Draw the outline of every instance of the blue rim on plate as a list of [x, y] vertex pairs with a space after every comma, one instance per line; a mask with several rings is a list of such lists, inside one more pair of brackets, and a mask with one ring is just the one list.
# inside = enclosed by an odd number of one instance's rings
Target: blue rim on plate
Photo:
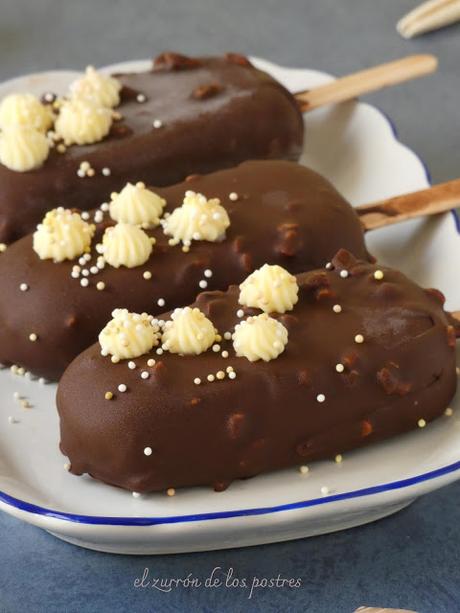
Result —
[[[81, 515], [61, 512], [36, 505], [16, 498], [0, 490], [0, 501], [21, 511], [64, 521], [92, 525], [135, 526], [150, 526], [164, 524], [186, 523], [251, 516], [264, 515], [279, 512], [297, 510], [337, 502], [359, 498], [402, 489], [447, 475], [460, 470], [460, 460], [446, 466], [412, 477], [348, 492], [321, 497], [308, 500], [269, 507], [251, 508], [238, 510], [165, 517], [129, 517], [97, 516]], [[387, 114], [375, 105], [367, 105], [373, 107], [387, 122], [396, 141], [414, 154], [424, 169], [428, 184], [432, 185], [431, 175], [427, 165], [417, 153], [400, 141], [395, 123]], [[452, 213], [457, 232], [460, 234], [460, 219], [455, 209]]]
[[137, 517], [89, 516], [60, 512], [29, 503], [0, 492], [0, 501], [23, 511], [65, 521], [83, 524], [96, 525], [129, 526], [149, 526], [165, 524], [187, 523], [250, 516], [265, 515], [279, 512], [296, 510], [347, 500], [403, 489], [421, 483], [447, 475], [460, 470], [460, 460], [454, 463], [441, 468], [430, 471], [417, 476], [343, 493], [308, 500], [269, 507], [252, 508], [236, 510], [165, 517]]

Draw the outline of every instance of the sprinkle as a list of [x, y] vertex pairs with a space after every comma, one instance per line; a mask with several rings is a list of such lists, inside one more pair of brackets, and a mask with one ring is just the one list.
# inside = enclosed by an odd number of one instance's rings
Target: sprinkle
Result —
[[19, 287], [20, 291], [24, 292], [29, 290], [29, 286], [25, 283], [21, 283]]
[[318, 394], [316, 398], [317, 402], [322, 403], [326, 400], [324, 399], [326, 399], [324, 394]]
[[100, 210], [103, 212], [108, 212], [110, 208], [110, 205], [106, 202], [105, 202], [100, 205]]
[[16, 401], [17, 400], [21, 399], [21, 397], [19, 393], [19, 391], [18, 393], [17, 391], [13, 393], [13, 397]]
[[154, 366], [156, 362], [155, 359], [151, 358], [149, 360], [148, 358], [147, 365], [150, 367]]
[[222, 357], [224, 358], [228, 358], [229, 356], [229, 355], [228, 351], [223, 351], [221, 354]]
[[218, 352], [219, 352], [221, 348], [219, 344], [214, 344], [212, 347], [213, 352], [217, 353]]
[[80, 165], [80, 169], [85, 172], [89, 170], [91, 167], [89, 162], [87, 161], [82, 161]]
[[232, 380], [236, 378], [236, 372], [232, 371], [231, 370], [228, 374], [229, 379], [233, 379]]
[[362, 344], [364, 342], [364, 338], [363, 335], [359, 334], [357, 334], [354, 338], [355, 342], [358, 344]]
[[382, 280], [384, 278], [384, 274], [383, 271], [379, 270], [376, 270], [374, 273], [374, 279], [378, 280]]
[[59, 144], [58, 144], [56, 148], [59, 153], [65, 153], [66, 151], [66, 146], [61, 143]]
[[97, 290], [101, 291], [105, 289], [105, 283], [103, 281], [99, 281], [96, 285]]
[[141, 494], [138, 492], [132, 492], [132, 494], [133, 498], [137, 498], [136, 499], [141, 497]]
[[102, 211], [99, 210], [95, 212], [94, 219], [95, 223], [101, 223], [103, 220], [103, 215]]
[[144, 455], [148, 456], [152, 455], [152, 451], [153, 452], [151, 447], [145, 447], [144, 450]]
[[209, 269], [205, 269], [204, 272], [204, 276], [207, 278], [211, 278], [213, 274], [213, 272]]
[[68, 471], [69, 472], [71, 468], [71, 464], [69, 463], [65, 463], [63, 466], [64, 470]]
[[119, 384], [118, 387], [118, 391], [122, 393], [126, 392], [127, 390], [127, 386], [124, 384]]
[[326, 495], [329, 494], [329, 488], [326, 486], [321, 487], [321, 491], [320, 489], [322, 495]]
[[199, 285], [199, 286], [201, 289], [205, 289], [206, 288], [208, 284], [206, 280], [200, 280]]
[[417, 424], [419, 428], [423, 428], [427, 425], [425, 420], [422, 418], [418, 420]]
[[[111, 362], [114, 363], [114, 364], [119, 362], [120, 360], [121, 359], [117, 356], [111, 356]], [[102, 355], [107, 355], [107, 353], [104, 353], [104, 354], [101, 352]]]
[[235, 369], [231, 366], [229, 366], [226, 368], [226, 372], [229, 373], [233, 371]]
[[175, 496], [176, 492], [174, 488], [168, 488], [166, 492], [167, 496], [171, 497], [174, 496]]
[[139, 93], [136, 98], [137, 102], [142, 103], [144, 103], [146, 100], [146, 96], [144, 94], [140, 93]]
[[335, 370], [339, 373], [340, 373], [344, 372], [345, 368], [343, 364], [339, 363], [337, 365], [336, 363]]
[[331, 270], [332, 268], [332, 264], [331, 262], [327, 262], [325, 266], [325, 267], [327, 270]]
[[80, 281], [80, 285], [83, 287], [87, 287], [89, 284], [89, 280], [86, 278], [82, 278]]
[[9, 416], [8, 419], [9, 424], [14, 424], [19, 423], [17, 419], [13, 416]]
[[107, 400], [111, 400], [113, 397], [113, 393], [111, 391], [107, 391], [104, 396], [105, 399]]
[[342, 309], [342, 307], [338, 304], [334, 304], [332, 308], [335, 314], [336, 313], [341, 313]]
[[79, 168], [76, 173], [79, 178], [84, 178], [86, 175], [85, 171], [84, 171], [80, 168]]
[[29, 334], [29, 339], [32, 343], [33, 342], [37, 341], [38, 337], [36, 333], [33, 333]]
[[155, 119], [152, 124], [155, 129], [158, 129], [162, 127], [163, 126], [163, 122], [159, 119]]
[[239, 197], [237, 193], [235, 192], [231, 192], [229, 195], [229, 199], [232, 201], [237, 201]]
[[165, 305], [165, 300], [162, 298], [161, 298], [157, 300], [157, 305], [161, 307], [164, 307]]
[[453, 409], [449, 407], [445, 410], [444, 414], [449, 417], [453, 415]]
[[241, 309], [239, 309], [236, 313], [237, 317], [242, 318], [244, 315], [244, 311]]
[[164, 351], [164, 349], [160, 347], [160, 349], [159, 347], [156, 351], [157, 355], [162, 355]]
[[98, 273], [99, 272], [99, 268], [96, 266], [92, 266], [90, 269], [90, 273], [93, 274], [93, 275]]
[[343, 278], [347, 278], [349, 276], [349, 272], [345, 270], [341, 270], [343, 271], [340, 271], [340, 277]]
[[213, 382], [215, 380], [215, 376], [213, 374], [209, 374], [207, 377], [207, 379], [209, 382]]
[[335, 457], [335, 462], [338, 464], [342, 463], [343, 459], [343, 456], [341, 454], [337, 454]]
[[309, 467], [307, 465], [303, 465], [299, 467], [299, 472], [302, 474], [307, 474], [309, 471]]
[[32, 408], [32, 406], [30, 402], [26, 399], [22, 399], [21, 402], [21, 406], [26, 409]]
[[146, 280], [150, 280], [152, 277], [152, 273], [149, 271], [145, 271], [143, 274], [143, 278]]
[[146, 379], [148, 379], [150, 375], [148, 371], [142, 371], [141, 376], [141, 378], [145, 380]]
[[46, 379], [42, 377], [41, 376], [38, 380], [38, 383], [41, 385], [45, 385], [46, 383]]
[[201, 379], [197, 377], [198, 378], [193, 379], [195, 380], [193, 381], [195, 385], [200, 385], [201, 383]]
[[227, 340], [231, 340], [232, 335], [231, 332], [228, 331], [224, 333], [224, 339]]
[[101, 172], [103, 176], [109, 176], [111, 175], [111, 171], [110, 168], [106, 167], [104, 167]]
[[128, 364], [128, 368], [132, 370], [134, 370], [136, 367], [136, 365], [134, 361], [129, 361]]
[[216, 373], [217, 380], [223, 380], [225, 377], [225, 372], [221, 370]]
[[84, 210], [81, 214], [81, 218], [86, 221], [89, 220], [90, 216], [89, 212], [85, 211]]

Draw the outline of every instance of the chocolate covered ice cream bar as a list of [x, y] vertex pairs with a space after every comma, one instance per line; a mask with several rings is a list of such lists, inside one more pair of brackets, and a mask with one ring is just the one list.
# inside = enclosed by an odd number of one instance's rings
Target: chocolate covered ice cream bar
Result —
[[87, 473], [99, 480], [139, 493], [188, 486], [211, 486], [218, 491], [226, 488], [232, 481], [329, 457], [414, 429], [421, 428], [445, 411], [456, 390], [455, 332], [443, 308], [441, 293], [420, 288], [399, 272], [356, 259], [342, 249], [327, 268], [292, 276], [278, 267], [262, 267], [238, 287], [201, 294], [191, 307], [152, 318], [118, 310], [99, 336], [99, 341], [74, 360], [61, 378], [57, 398], [61, 427], [61, 449], [70, 460], [70, 471], [77, 475]]
[[[26, 96], [12, 97], [6, 101], [0, 116], [0, 128], [4, 131], [0, 146], [0, 243], [9, 243], [31, 231], [47, 211], [61, 205], [87, 210], [101, 204], [111, 191], [118, 190], [128, 181], [140, 181], [159, 186], [171, 185], [194, 173], [206, 173], [233, 166], [247, 159], [281, 158], [298, 159], [303, 144], [303, 121], [298, 105], [292, 95], [272, 77], [256, 68], [243, 56], [231, 53], [221, 57], [192, 58], [173, 53], [165, 53], [155, 59], [149, 72], [117, 75], [110, 81], [90, 69], [84, 78], [74, 84], [70, 100], [57, 100], [49, 93], [44, 95], [45, 109]], [[48, 143], [41, 131], [48, 130]], [[13, 128], [19, 123], [23, 127], [19, 132]]]
[[144, 185], [131, 185], [113, 196], [111, 203], [81, 217], [68, 211], [49, 213], [34, 235], [28, 235], [7, 248], [0, 256], [0, 276], [2, 280], [0, 299], [0, 363], [15, 365], [50, 379], [57, 379], [73, 358], [97, 340], [98, 333], [114, 308], [122, 306], [132, 311], [154, 313], [191, 303], [202, 289], [220, 290], [241, 282], [249, 273], [266, 263], [282, 265], [293, 274], [324, 266], [339, 248], [345, 247], [362, 259], [368, 258], [359, 218], [353, 209], [329, 182], [316, 173], [291, 161], [252, 161], [235, 168], [189, 179], [172, 187], [147, 189]]

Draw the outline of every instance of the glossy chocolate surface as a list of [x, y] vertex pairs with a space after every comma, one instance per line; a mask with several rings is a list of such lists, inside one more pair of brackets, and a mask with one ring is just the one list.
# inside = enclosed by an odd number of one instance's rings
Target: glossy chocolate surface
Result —
[[[141, 181], [160, 186], [177, 183], [192, 173], [205, 173], [233, 166], [247, 159], [281, 158], [298, 159], [303, 141], [303, 121], [294, 98], [283, 86], [265, 73], [254, 68], [244, 57], [232, 54], [221, 57], [189, 58], [175, 54], [164, 54], [156, 59], [153, 70], [145, 73], [117, 75], [123, 86], [119, 111], [124, 118], [115, 122], [108, 137], [95, 145], [70, 147], [62, 154], [53, 149], [43, 167], [26, 173], [14, 172], [0, 164], [0, 242], [11, 242], [33, 230], [46, 211], [58, 206], [87, 210], [99, 205], [113, 190], [118, 190], [128, 181]], [[92, 177], [79, 178], [77, 172], [82, 161], [88, 161], [96, 174]], [[138, 93], [145, 96], [145, 102], [137, 102]], [[162, 122], [160, 129], [153, 126], [155, 119]], [[102, 175], [103, 168], [109, 168], [110, 176]]]
[[[373, 278], [377, 266], [358, 261], [342, 250], [333, 261], [335, 268], [298, 275], [300, 301], [289, 314], [275, 315], [289, 330], [289, 342], [283, 354], [266, 364], [235, 357], [231, 341], [223, 341], [220, 347], [231, 355], [226, 359], [210, 350], [199, 356], [157, 355], [155, 351], [135, 360], [136, 368], [130, 371], [125, 360], [115, 365], [101, 355], [99, 343], [89, 348], [68, 367], [59, 385], [57, 400], [61, 423], [61, 450], [69, 457], [73, 474], [87, 473], [102, 481], [138, 492], [164, 490], [170, 487], [206, 485], [221, 490], [237, 479], [325, 458], [416, 428], [421, 418], [427, 422], [442, 414], [456, 390], [455, 334], [443, 309], [439, 293], [423, 290], [396, 271], [379, 267], [385, 273], [382, 281]], [[232, 287], [226, 292], [203, 292], [195, 304], [210, 318], [221, 333], [232, 331], [238, 320], [238, 287]], [[207, 382], [207, 375], [225, 369], [232, 365], [237, 378]], [[103, 398], [108, 390], [113, 393], [113, 400]], [[340, 314], [333, 311], [334, 304], [342, 306]], [[141, 379], [141, 371], [148, 371], [149, 379]], [[124, 393], [117, 391], [120, 384], [128, 386]], [[149, 358], [157, 360], [155, 366], [146, 365]], [[341, 269], [349, 272], [347, 279], [340, 276]], [[344, 365], [344, 372], [337, 372], [336, 364]], [[153, 449], [150, 456], [143, 454], [146, 447]], [[196, 376], [202, 380], [200, 386], [193, 383]], [[245, 308], [245, 316], [256, 311]], [[363, 335], [362, 344], [354, 338]]]
[[[203, 241], [193, 242], [189, 253], [183, 253], [180, 246], [170, 247], [161, 227], [148, 232], [158, 240], [146, 265], [130, 269], [107, 267], [96, 275], [89, 274], [89, 287], [81, 287], [80, 280], [71, 277], [72, 268], [77, 261], [69, 261], [57, 264], [49, 260], [40, 260], [32, 248], [32, 235], [27, 236], [10, 246], [0, 257], [0, 277], [3, 283], [0, 298], [0, 363], [17, 364], [39, 375], [56, 380], [73, 358], [94, 342], [114, 308], [123, 307], [133, 311], [154, 313], [192, 302], [201, 290], [200, 281], [206, 281], [208, 289], [223, 289], [243, 281], [250, 272], [266, 263], [279, 264], [294, 273], [324, 266], [339, 248], [345, 247], [361, 258], [368, 257], [359, 220], [353, 209], [323, 177], [301, 165], [286, 161], [253, 161], [244, 163], [238, 167], [204, 176], [194, 176], [185, 182], [168, 188], [156, 189], [167, 201], [167, 211], [181, 205], [186, 190], [200, 191], [208, 197], [218, 197], [229, 213], [231, 224], [222, 242], [212, 243]], [[98, 224], [99, 239], [104, 227], [111, 221], [106, 213], [104, 222]], [[95, 238], [93, 242], [93, 258], [85, 268], [90, 269], [96, 262]], [[95, 285], [102, 280], [106, 288], [99, 292]], [[28, 338], [31, 333], [37, 334], [38, 340], [32, 343]], [[146, 281], [142, 274], [147, 271], [151, 272], [152, 278]], [[233, 202], [228, 196], [234, 191], [239, 198]], [[212, 278], [203, 276], [206, 269], [212, 270]], [[27, 291], [20, 291], [21, 284], [27, 284]]]

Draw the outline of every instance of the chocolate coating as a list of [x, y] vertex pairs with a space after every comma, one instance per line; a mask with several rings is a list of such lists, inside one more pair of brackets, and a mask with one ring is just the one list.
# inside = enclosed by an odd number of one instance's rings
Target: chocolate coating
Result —
[[[90, 287], [80, 287], [80, 280], [71, 277], [71, 270], [76, 261], [55, 264], [50, 260], [40, 260], [32, 248], [32, 235], [27, 236], [10, 246], [0, 257], [0, 277], [3, 283], [0, 298], [0, 363], [19, 364], [38, 375], [57, 380], [71, 360], [95, 341], [114, 308], [123, 307], [136, 312], [148, 311], [152, 313], [164, 311], [163, 298], [167, 309], [191, 303], [200, 291], [199, 280], [206, 280], [208, 289], [223, 289], [243, 281], [250, 272], [266, 263], [279, 264], [294, 273], [324, 266], [339, 248], [345, 247], [361, 258], [368, 257], [359, 220], [353, 209], [326, 180], [316, 173], [293, 162], [281, 161], [250, 161], [235, 168], [203, 176], [195, 176], [183, 183], [167, 188], [155, 189], [167, 202], [167, 212], [181, 205], [185, 191], [189, 189], [204, 193], [208, 197], [219, 197], [229, 214], [231, 224], [222, 242], [193, 241], [189, 254], [183, 252], [179, 246], [171, 247], [161, 228], [148, 232], [158, 240], [146, 265], [130, 269], [107, 267], [96, 275], [89, 275]], [[113, 223], [107, 216], [98, 227], [99, 237], [107, 223]], [[95, 250], [97, 239], [93, 241], [93, 258], [86, 268], [95, 264], [97, 254]], [[101, 280], [106, 284], [106, 290], [98, 291], [95, 284]], [[153, 273], [150, 281], [143, 278], [144, 270]], [[30, 332], [38, 335], [37, 342], [29, 342]], [[231, 192], [238, 193], [238, 201], [228, 199]], [[212, 271], [212, 278], [204, 278], [206, 268]], [[22, 283], [28, 284], [28, 291], [19, 291]]]
[[[290, 336], [286, 349], [278, 358], [265, 364], [235, 357], [230, 340], [220, 343], [231, 355], [226, 359], [211, 350], [199, 356], [158, 355], [154, 352], [135, 360], [136, 370], [129, 370], [126, 361], [115, 364], [100, 355], [100, 346], [96, 343], [76, 359], [65, 372], [58, 387], [57, 402], [61, 426], [61, 450], [69, 457], [73, 474], [89, 473], [96, 479], [134, 491], [149, 492], [172, 487], [210, 485], [220, 490], [236, 479], [325, 458], [416, 428], [419, 418], [427, 422], [442, 414], [456, 390], [455, 339], [439, 298], [415, 285], [399, 272], [384, 268], [384, 280], [376, 280], [373, 275], [377, 267], [340, 251], [333, 261], [333, 271], [314, 271], [298, 275], [299, 303], [286, 315], [273, 315], [287, 327]], [[221, 333], [232, 330], [238, 321], [238, 288], [233, 286], [226, 292], [203, 292], [194, 303], [210, 318]], [[206, 376], [232, 365], [237, 378], [207, 382]], [[105, 391], [113, 391], [113, 400], [104, 400]], [[128, 387], [124, 394], [116, 390], [122, 382]], [[150, 357], [157, 359], [153, 368], [146, 365]], [[151, 376], [144, 380], [139, 374], [146, 369]], [[336, 372], [337, 363], [345, 365], [343, 373]], [[356, 334], [364, 336], [364, 343], [355, 342]], [[341, 304], [341, 313], [334, 312], [333, 304]], [[348, 279], [340, 276], [341, 269], [349, 272]], [[150, 456], [143, 454], [146, 447], [153, 449]], [[193, 383], [196, 377], [202, 378], [200, 386]], [[323, 402], [317, 400], [319, 394], [326, 396]], [[245, 309], [246, 314], [257, 312], [253, 309]]]
[[[43, 167], [26, 173], [14, 172], [0, 164], [0, 242], [11, 242], [33, 230], [46, 211], [58, 206], [72, 207], [87, 210], [99, 205], [113, 190], [118, 190], [128, 181], [141, 181], [160, 186], [170, 185], [181, 181], [190, 173], [205, 173], [232, 166], [249, 159], [282, 158], [297, 159], [301, 151], [303, 139], [303, 121], [295, 99], [283, 86], [267, 74], [255, 68], [243, 57], [228, 53], [225, 57], [189, 58], [175, 54], [164, 54], [156, 59], [154, 69], [146, 73], [116, 75], [123, 85], [120, 105], [117, 109], [124, 118], [114, 123], [109, 136], [95, 145], [70, 147], [63, 155], [53, 149]], [[82, 161], [88, 161], [96, 172], [94, 177], [79, 178], [76, 173]], [[161, 120], [161, 128], [153, 128], [153, 120]], [[137, 102], [139, 92], [146, 96], [145, 102]], [[100, 172], [107, 167], [112, 173], [106, 177]]]

